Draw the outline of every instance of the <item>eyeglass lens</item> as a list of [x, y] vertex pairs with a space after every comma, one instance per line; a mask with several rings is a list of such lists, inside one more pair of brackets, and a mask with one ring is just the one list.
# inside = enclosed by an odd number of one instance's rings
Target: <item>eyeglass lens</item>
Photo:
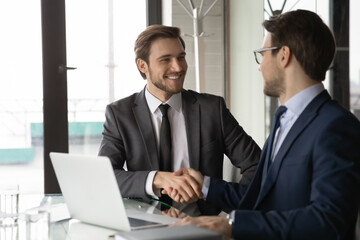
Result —
[[255, 52], [256, 60], [258, 64], [261, 64], [263, 56], [260, 52]]

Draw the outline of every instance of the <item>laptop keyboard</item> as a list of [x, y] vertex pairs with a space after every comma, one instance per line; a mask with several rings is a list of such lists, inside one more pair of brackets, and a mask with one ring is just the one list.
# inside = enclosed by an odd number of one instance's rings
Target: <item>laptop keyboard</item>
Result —
[[144, 220], [128, 217], [129, 221], [131, 227], [138, 227], [147, 226], [160, 224], [158, 223]]

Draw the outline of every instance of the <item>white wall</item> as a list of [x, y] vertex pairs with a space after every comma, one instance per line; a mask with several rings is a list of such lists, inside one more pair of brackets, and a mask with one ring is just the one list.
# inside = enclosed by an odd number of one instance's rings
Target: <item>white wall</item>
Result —
[[265, 103], [263, 91], [263, 82], [261, 74], [258, 70], [258, 66], [254, 59], [253, 49], [261, 48], [263, 40], [263, 36], [264, 32], [261, 24], [264, 18], [263, 7], [263, 0], [229, 0], [230, 8], [230, 99], [230, 110], [248, 134], [252, 136], [261, 148], [265, 139]]
[[162, 0], [162, 24], [168, 26], [172, 26], [172, 0]]

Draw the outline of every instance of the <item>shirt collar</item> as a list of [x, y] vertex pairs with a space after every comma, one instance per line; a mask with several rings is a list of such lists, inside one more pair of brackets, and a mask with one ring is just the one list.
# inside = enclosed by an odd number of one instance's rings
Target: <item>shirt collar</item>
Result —
[[285, 105], [288, 109], [289, 110], [296, 115], [299, 116], [310, 102], [320, 93], [325, 90], [324, 86], [321, 82], [317, 84], [313, 85], [303, 90], [295, 95], [286, 102]]
[[[163, 103], [162, 102], [150, 93], [146, 87], [145, 96], [146, 100], [148, 105], [151, 112], [151, 113], [155, 113], [156, 109], [157, 110], [159, 105]], [[166, 103], [172, 108], [178, 112], [182, 111], [181, 110], [182, 104], [182, 96], [180, 91], [179, 93], [175, 94], [170, 97]]]

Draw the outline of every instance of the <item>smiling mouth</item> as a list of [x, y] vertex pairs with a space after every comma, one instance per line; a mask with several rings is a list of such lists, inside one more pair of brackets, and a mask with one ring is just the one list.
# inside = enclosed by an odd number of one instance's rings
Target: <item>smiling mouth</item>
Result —
[[181, 76], [181, 74], [178, 74], [174, 75], [166, 75], [165, 77], [172, 80], [176, 80], [180, 78]]
[[166, 77], [172, 80], [175, 80], [179, 78], [181, 76], [168, 76]]

